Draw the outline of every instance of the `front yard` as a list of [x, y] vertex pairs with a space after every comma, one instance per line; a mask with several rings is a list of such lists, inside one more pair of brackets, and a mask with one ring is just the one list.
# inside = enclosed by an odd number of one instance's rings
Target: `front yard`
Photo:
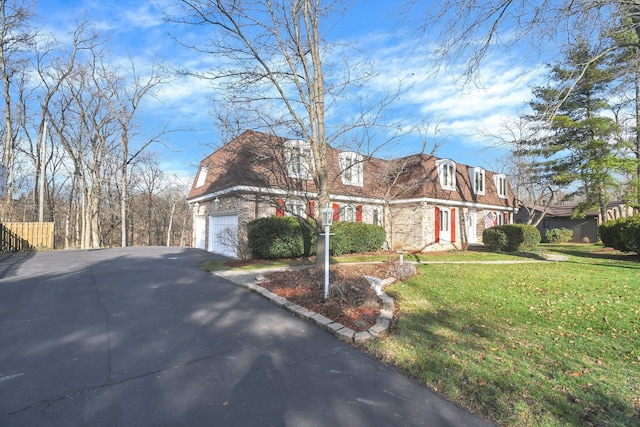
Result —
[[[398, 313], [390, 337], [365, 344], [364, 350], [462, 405], [504, 426], [640, 426], [640, 263], [636, 257], [604, 250], [596, 245], [543, 245], [544, 250], [569, 256], [566, 262], [533, 262], [538, 256], [524, 257], [473, 251], [432, 254], [404, 255], [405, 260], [427, 263], [418, 265], [418, 275], [385, 289], [395, 300]], [[397, 254], [334, 258], [333, 263], [398, 260]], [[218, 262], [206, 268], [225, 268]], [[500, 264], [505, 261], [515, 261], [524, 263]]]
[[465, 406], [505, 426], [638, 426], [640, 421], [640, 264], [633, 257], [601, 252], [593, 245], [548, 246], [549, 250], [569, 254], [568, 262], [501, 265], [487, 264], [429, 264], [419, 266], [419, 275], [386, 289], [401, 309], [393, 335], [384, 340], [368, 344], [366, 349], [385, 362], [398, 367], [414, 378]]

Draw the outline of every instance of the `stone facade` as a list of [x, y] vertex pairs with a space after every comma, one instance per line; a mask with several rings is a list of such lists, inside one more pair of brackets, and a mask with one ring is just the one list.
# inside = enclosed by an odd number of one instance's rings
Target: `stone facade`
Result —
[[[483, 230], [488, 226], [512, 222], [515, 208], [515, 196], [504, 184], [506, 179], [504, 175], [422, 154], [392, 160], [370, 159], [346, 168], [341, 162], [342, 157], [354, 158], [352, 153], [329, 148], [327, 155], [328, 175], [336, 178], [331, 185], [331, 201], [339, 210], [339, 221], [360, 221], [383, 226], [387, 233], [387, 247], [394, 250], [421, 251], [433, 251], [465, 248], [466, 243], [481, 243]], [[312, 208], [314, 218], [319, 218], [322, 207], [318, 205], [314, 181], [309, 177], [303, 177], [298, 170], [294, 176], [288, 169], [292, 160], [286, 154], [293, 143], [303, 143], [256, 132], [248, 131], [220, 148], [202, 161], [188, 198], [194, 208], [194, 239], [196, 246], [215, 252], [215, 243], [225, 220], [233, 221], [237, 238], [235, 252], [225, 252], [231, 256], [246, 257], [246, 236], [247, 224], [254, 219], [274, 215], [305, 215]], [[482, 186], [477, 186], [477, 176], [482, 176]], [[353, 180], [355, 169], [358, 180]]]

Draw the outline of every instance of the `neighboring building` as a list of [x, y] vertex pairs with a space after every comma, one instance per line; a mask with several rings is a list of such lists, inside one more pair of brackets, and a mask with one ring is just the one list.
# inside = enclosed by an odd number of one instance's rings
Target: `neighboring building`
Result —
[[[359, 221], [381, 225], [386, 229], [389, 249], [416, 251], [445, 250], [481, 242], [482, 232], [486, 227], [513, 222], [515, 200], [505, 175], [422, 154], [389, 160], [365, 157], [359, 153], [329, 148], [327, 155], [334, 221]], [[194, 247], [234, 257], [246, 256], [246, 224], [257, 218], [274, 215], [298, 215], [313, 221], [320, 214], [314, 184], [309, 171], [315, 161], [308, 142], [283, 138], [248, 130], [241, 135], [203, 159], [187, 199], [194, 208]]]
[[[586, 212], [584, 218], [573, 218], [573, 213], [577, 206], [577, 203], [567, 203], [563, 204], [550, 206], [534, 206], [533, 211], [534, 215], [532, 223], [537, 222], [542, 214], [547, 209], [542, 220], [537, 227], [543, 239], [547, 230], [558, 228], [565, 228], [573, 231], [573, 236], [571, 241], [577, 243], [594, 243], [599, 241], [598, 227], [603, 222], [600, 216], [600, 212], [595, 210]], [[607, 207], [605, 221], [612, 220], [623, 217], [633, 216], [636, 212], [633, 208], [627, 206], [622, 202], [612, 202]], [[528, 221], [530, 208], [522, 206], [518, 211], [515, 217], [516, 223], [525, 223]]]

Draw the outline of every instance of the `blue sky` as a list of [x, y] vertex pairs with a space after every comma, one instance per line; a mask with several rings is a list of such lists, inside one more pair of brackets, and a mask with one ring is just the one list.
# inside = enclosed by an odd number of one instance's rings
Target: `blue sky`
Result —
[[[541, 84], [539, 67], [535, 62], [525, 61], [519, 50], [497, 50], [484, 62], [481, 70], [484, 88], [460, 87], [461, 64], [452, 64], [447, 70], [436, 73], [430, 60], [430, 43], [427, 38], [419, 39], [409, 26], [399, 20], [396, 11], [397, 3], [386, 0], [353, 1], [351, 6], [331, 24], [332, 41], [344, 41], [355, 48], [362, 58], [373, 63], [378, 74], [374, 85], [370, 89], [372, 95], [392, 87], [401, 79], [411, 84], [393, 107], [393, 115], [429, 125], [425, 131], [429, 151], [435, 137], [440, 145], [435, 156], [452, 159], [457, 162], [499, 171], [500, 167], [496, 159], [504, 153], [488, 147], [494, 142], [481, 134], [500, 134], [505, 121], [523, 111], [531, 97], [530, 86]], [[193, 37], [198, 35], [166, 24], [158, 4], [169, 9], [175, 0], [40, 0], [36, 8], [38, 26], [64, 40], [73, 29], [76, 21], [86, 14], [97, 30], [109, 37], [108, 48], [114, 62], [132, 57], [140, 70], [158, 60], [177, 67], [206, 68], [213, 60], [177, 45], [168, 33], [181, 37]], [[165, 170], [194, 176], [198, 162], [213, 151], [213, 145], [219, 143], [217, 130], [209, 113], [211, 89], [206, 81], [182, 77], [163, 87], [157, 100], [148, 100], [140, 117], [142, 123], [141, 140], [155, 134], [168, 123], [169, 128], [191, 130], [169, 134], [165, 139], [168, 149], [158, 144], [153, 149], [163, 156], [162, 165]], [[420, 137], [409, 135], [391, 150], [394, 155], [407, 155], [420, 151], [422, 144]]]

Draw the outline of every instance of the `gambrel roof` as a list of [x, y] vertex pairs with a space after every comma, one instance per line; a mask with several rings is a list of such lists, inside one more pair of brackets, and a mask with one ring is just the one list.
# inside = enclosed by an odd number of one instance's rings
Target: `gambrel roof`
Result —
[[[515, 206], [515, 199], [509, 187], [506, 199], [499, 196], [493, 177], [493, 172], [485, 171], [485, 183], [484, 194], [474, 194], [468, 165], [456, 164], [455, 190], [444, 189], [440, 184], [437, 164], [441, 159], [423, 154], [419, 154], [391, 160], [362, 157], [362, 185], [346, 185], [341, 178], [342, 170], [339, 157], [345, 151], [329, 148], [327, 152], [327, 162], [332, 194], [347, 197], [367, 198], [382, 201], [408, 202], [434, 199], [462, 203], [472, 203], [498, 207], [511, 208]], [[287, 170], [289, 160], [285, 155], [285, 144], [288, 139], [255, 131], [246, 131], [201, 161], [198, 174], [207, 173], [204, 179], [195, 178], [187, 199], [191, 201], [235, 188], [276, 189], [314, 194], [316, 188], [313, 180], [291, 177]]]

